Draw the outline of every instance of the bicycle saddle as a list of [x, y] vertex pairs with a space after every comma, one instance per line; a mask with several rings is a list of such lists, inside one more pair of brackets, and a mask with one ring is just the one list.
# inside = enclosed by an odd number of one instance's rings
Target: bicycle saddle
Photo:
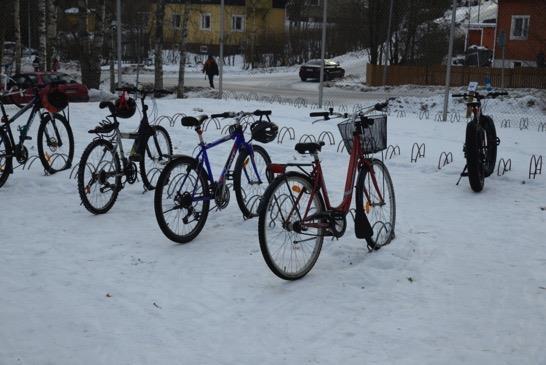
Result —
[[317, 143], [316, 142], [306, 143], [298, 143], [295, 145], [295, 149], [298, 153], [303, 154], [310, 153], [308, 154], [313, 154], [317, 152], [317, 151], [320, 152], [323, 145], [324, 147], [325, 143], [325, 142], [321, 141]]
[[207, 118], [208, 120], [208, 116], [204, 114], [200, 115], [196, 117], [187, 116], [182, 118], [181, 123], [183, 126], [190, 127], [195, 127], [200, 126]]
[[113, 103], [109, 101], [102, 101], [101, 103], [100, 101], [99, 108], [101, 109], [108, 108], [111, 114], [114, 115], [115, 113], [115, 107], [114, 103]]
[[109, 122], [103, 121], [98, 126], [93, 129], [88, 131], [88, 133], [97, 134], [107, 134], [111, 132], [119, 126], [119, 122]]

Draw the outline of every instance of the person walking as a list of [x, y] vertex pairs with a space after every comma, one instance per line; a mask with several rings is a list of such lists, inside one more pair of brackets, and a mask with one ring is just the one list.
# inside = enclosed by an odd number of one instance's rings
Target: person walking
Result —
[[210, 85], [210, 87], [214, 89], [214, 77], [215, 75], [219, 75], [219, 71], [218, 66], [212, 55], [209, 55], [207, 61], [204, 63], [202, 72], [205, 73], [208, 77]]

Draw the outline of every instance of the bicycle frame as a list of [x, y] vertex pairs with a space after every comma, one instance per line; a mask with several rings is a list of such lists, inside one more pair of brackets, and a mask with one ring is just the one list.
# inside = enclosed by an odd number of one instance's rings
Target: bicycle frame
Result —
[[[366, 158], [361, 149], [360, 133], [355, 133], [352, 140], [353, 146], [350, 156], [345, 184], [344, 194], [341, 202], [338, 206], [333, 207], [330, 201], [319, 158], [312, 162], [313, 169], [310, 175], [313, 179], [313, 187], [303, 216], [301, 221], [311, 220], [315, 218], [309, 215], [311, 204], [316, 194], [321, 190], [324, 201], [326, 210], [331, 211], [345, 215], [349, 212], [350, 208], [355, 184], [356, 174], [359, 168], [365, 168], [370, 174], [372, 182], [381, 202], [383, 202], [383, 198], [371, 163], [369, 158]], [[289, 220], [303, 195], [304, 191], [301, 191], [296, 198], [292, 197], [294, 204], [286, 219]], [[328, 227], [328, 223], [306, 223], [308, 227], [323, 228]], [[364, 193], [367, 201], [371, 201], [370, 194], [364, 186]], [[288, 164], [285, 166], [296, 165], [298, 164]]]
[[[27, 140], [28, 133], [37, 113], [38, 115], [40, 108], [39, 97], [40, 96], [36, 95], [31, 102], [24, 107], [15, 114], [12, 118], [8, 118], [5, 108], [4, 104], [0, 102], [0, 106], [2, 113], [2, 124], [0, 127], [6, 131], [11, 144], [14, 149], [16, 145], [23, 146], [25, 140]], [[25, 125], [19, 127], [18, 130], [20, 132], [19, 137], [19, 143], [17, 144], [15, 143], [15, 139], [11, 130], [10, 124], [12, 123], [29, 110], [31, 110], [31, 113]]]
[[[251, 143], [245, 141], [242, 127], [238, 125], [233, 132], [226, 136], [207, 144], [204, 143], [201, 130], [197, 131], [200, 141], [200, 149], [196, 159], [198, 162], [198, 170], [202, 169], [204, 164], [205, 171], [207, 174], [208, 179], [211, 184], [217, 184], [221, 185], [225, 183], [226, 179], [229, 179], [229, 172], [235, 158], [239, 150], [243, 148], [247, 150], [251, 154], [253, 153], [253, 149]], [[208, 150], [226, 142], [230, 140], [234, 140], [232, 148], [217, 182], [215, 181], [210, 164], [207, 151]], [[251, 158], [252, 165], [255, 173], [261, 183], [260, 177], [254, 160]], [[195, 197], [195, 186], [192, 195], [194, 201], [197, 201], [210, 198], [205, 197], [201, 198]]]

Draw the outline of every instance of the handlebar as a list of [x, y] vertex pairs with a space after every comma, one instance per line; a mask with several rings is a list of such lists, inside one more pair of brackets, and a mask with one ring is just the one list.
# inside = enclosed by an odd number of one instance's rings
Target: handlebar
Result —
[[471, 94], [467, 93], [459, 94], [452, 94], [453, 99], [454, 98], [464, 98], [473, 97], [479, 100], [488, 99], [486, 98], [491, 98], [493, 99], [498, 97], [499, 96], [506, 96], [510, 95], [506, 92], [491, 92], [485, 95], [482, 95], [476, 92]]
[[247, 116], [251, 115], [258, 116], [268, 116], [272, 114], [272, 110], [256, 110], [252, 112], [225, 112], [217, 114], [211, 114], [210, 118], [234, 118]]
[[[355, 118], [359, 116], [364, 116], [369, 113], [373, 111], [382, 111], [388, 106], [390, 101], [395, 99], [393, 98], [388, 98], [385, 102], [376, 104], [367, 108], [363, 108], [356, 112], [351, 114], [347, 113], [343, 113], [335, 112], [333, 108], [329, 108], [329, 111], [317, 112], [312, 112], [308, 115], [311, 117], [319, 117], [325, 120], [329, 120], [335, 118], [345, 118], [343, 119], [351, 118]], [[318, 122], [320, 120], [317, 120], [312, 123]]]

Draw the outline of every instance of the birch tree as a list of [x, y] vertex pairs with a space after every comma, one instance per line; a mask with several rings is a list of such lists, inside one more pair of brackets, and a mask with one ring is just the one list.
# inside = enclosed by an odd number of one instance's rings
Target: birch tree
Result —
[[186, 49], [190, 16], [191, 9], [192, 5], [192, 1], [188, 0], [184, 6], [184, 10], [182, 22], [182, 30], [179, 47], [180, 56], [179, 71], [179, 75], [177, 91], [177, 98], [183, 98], [184, 94], [185, 64], [186, 66]]
[[166, 0], [158, 0], [156, 5], [155, 28], [155, 40], [154, 55], [155, 53], [154, 62], [155, 67], [154, 84], [155, 89], [163, 89], [163, 46], [164, 37], [163, 34], [163, 24], [165, 13]]
[[47, 28], [46, 53], [48, 56], [46, 63], [49, 70], [51, 70], [53, 66], [53, 58], [57, 56], [57, 0], [47, 0], [47, 11], [48, 15]]
[[[14, 30], [15, 44], [16, 42], [14, 55], [15, 63], [15, 73], [21, 73], [21, 37], [20, 14], [20, 0], [13, 0], [14, 10]], [[2, 46], [3, 48], [3, 43]]]
[[47, 45], [46, 26], [46, 0], [38, 0], [38, 23], [39, 45], [39, 66], [38, 66], [41, 71], [47, 71], [46, 67], [47, 63], [47, 48], [46, 50]]

